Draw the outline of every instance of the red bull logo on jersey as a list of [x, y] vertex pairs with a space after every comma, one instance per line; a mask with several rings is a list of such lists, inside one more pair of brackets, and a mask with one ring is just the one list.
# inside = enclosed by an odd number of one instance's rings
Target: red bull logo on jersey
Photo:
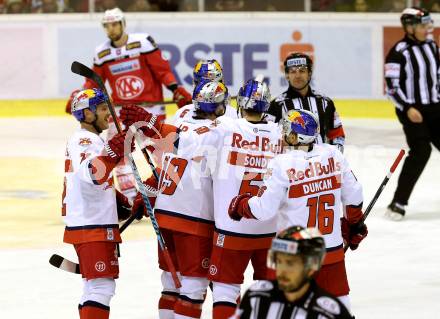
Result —
[[306, 123], [299, 112], [295, 111], [293, 112], [291, 112], [290, 116], [289, 114], [289, 119], [292, 123], [300, 125], [303, 129], [306, 129]]
[[276, 144], [271, 143], [269, 138], [265, 137], [255, 136], [255, 139], [250, 141], [245, 139], [240, 133], [233, 133], [231, 147], [233, 147], [248, 150], [268, 152], [277, 153], [281, 153], [282, 149], [282, 144], [281, 140], [277, 140]]
[[294, 182], [303, 180], [308, 178], [312, 178], [330, 174], [341, 171], [341, 164], [335, 161], [333, 157], [328, 159], [328, 164], [324, 165], [319, 162], [309, 162], [308, 167], [304, 171], [300, 170], [297, 170], [293, 168], [287, 170], [287, 174], [291, 183]]

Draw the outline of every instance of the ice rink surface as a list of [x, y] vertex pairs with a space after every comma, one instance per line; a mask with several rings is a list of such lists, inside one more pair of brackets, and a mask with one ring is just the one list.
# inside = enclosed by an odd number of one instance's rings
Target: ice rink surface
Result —
[[[57, 210], [62, 183], [64, 147], [67, 139], [77, 125], [70, 117], [55, 118], [15, 119], [0, 119], [0, 156], [2, 183], [0, 190], [1, 219], [0, 228], [0, 318], [30, 318], [34, 319], [77, 318], [77, 305], [81, 292], [82, 283], [80, 277], [51, 267], [47, 262], [52, 253], [58, 253], [76, 261], [76, 257], [72, 247], [62, 244], [63, 227]], [[430, 160], [416, 187], [407, 210], [407, 217], [401, 222], [388, 221], [382, 216], [393, 195], [400, 167], [387, 186], [368, 219], [369, 235], [357, 251], [347, 253], [346, 259], [353, 309], [356, 319], [377, 318], [440, 318], [437, 303], [440, 297], [440, 199], [438, 187], [440, 179], [439, 153], [434, 149]], [[156, 246], [151, 225], [144, 221], [131, 226], [124, 235], [125, 241], [122, 246], [120, 263], [121, 273], [117, 283], [117, 293], [111, 304], [111, 318], [136, 319], [158, 319], [156, 306], [160, 293], [160, 273], [156, 265]], [[399, 123], [395, 120], [346, 119], [344, 123], [347, 137], [346, 155], [357, 177], [364, 186], [365, 208], [368, 204], [400, 149], [406, 145]], [[204, 309], [203, 318], [211, 318], [211, 299], [209, 294]], [[249, 269], [244, 287], [249, 286], [251, 269]]]

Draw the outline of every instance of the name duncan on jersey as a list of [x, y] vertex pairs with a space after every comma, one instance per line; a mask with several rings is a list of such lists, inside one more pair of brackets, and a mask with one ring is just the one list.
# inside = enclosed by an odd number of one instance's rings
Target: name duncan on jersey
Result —
[[243, 136], [239, 133], [233, 133], [231, 146], [234, 147], [249, 150], [268, 152], [277, 153], [281, 153], [282, 149], [282, 143], [280, 139], [277, 142], [277, 144], [270, 143], [270, 138], [265, 137], [255, 136], [255, 141], [249, 141], [243, 138]]
[[318, 162], [308, 162], [308, 168], [303, 171], [301, 170], [296, 170], [293, 168], [291, 168], [286, 171], [288, 176], [291, 183], [297, 181], [304, 180], [305, 178], [309, 178], [318, 177], [322, 175], [326, 175], [331, 174], [335, 172], [339, 172], [341, 169], [341, 164], [338, 162], [335, 163], [334, 157], [330, 157], [327, 165], [323, 165], [322, 163]]

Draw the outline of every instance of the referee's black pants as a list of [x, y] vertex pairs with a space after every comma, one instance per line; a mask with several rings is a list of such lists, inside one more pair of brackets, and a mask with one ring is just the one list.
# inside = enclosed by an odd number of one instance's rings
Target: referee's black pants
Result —
[[408, 155], [405, 159], [398, 181], [398, 185], [394, 195], [393, 202], [397, 202], [403, 205], [407, 205], [410, 196], [416, 183], [422, 172], [431, 154], [431, 142], [440, 151], [440, 105], [429, 105], [424, 107], [421, 111], [423, 118], [423, 122], [418, 124], [411, 122], [405, 113], [396, 109], [396, 113], [403, 127], [409, 149]]

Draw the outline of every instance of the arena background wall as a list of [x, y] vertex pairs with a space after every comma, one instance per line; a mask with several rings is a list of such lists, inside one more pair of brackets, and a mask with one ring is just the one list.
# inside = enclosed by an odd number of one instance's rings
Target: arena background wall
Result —
[[[172, 67], [178, 79], [187, 89], [191, 89], [193, 64], [200, 58], [216, 58], [223, 65], [226, 84], [234, 96], [242, 82], [258, 74], [264, 74], [274, 96], [282, 92], [286, 85], [280, 65], [287, 52], [294, 51], [306, 52], [314, 57], [315, 69], [312, 85], [335, 100], [342, 116], [357, 117], [393, 117], [393, 107], [384, 97], [383, 68], [384, 56], [394, 42], [402, 36], [399, 24], [399, 14], [279, 13], [144, 13], [140, 14], [127, 14], [127, 32], [147, 32], [155, 38]], [[54, 15], [0, 16], [0, 37], [5, 45], [0, 52], [0, 60], [3, 64], [0, 74], [0, 116], [15, 116], [62, 115], [65, 100], [73, 89], [80, 87], [83, 82], [82, 78], [70, 72], [70, 63], [75, 60], [91, 65], [95, 46], [107, 39], [101, 26], [99, 14], [56, 14]], [[433, 35], [437, 40], [440, 36], [440, 30], [436, 29]], [[167, 110], [171, 114], [176, 107], [172, 106]], [[434, 20], [438, 20], [440, 15], [434, 15]]]

